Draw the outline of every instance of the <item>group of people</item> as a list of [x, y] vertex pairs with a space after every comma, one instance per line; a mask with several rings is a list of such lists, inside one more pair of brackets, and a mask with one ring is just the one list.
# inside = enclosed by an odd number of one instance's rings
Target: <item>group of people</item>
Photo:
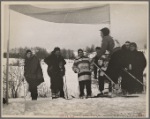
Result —
[[[143, 90], [143, 72], [146, 66], [146, 59], [143, 53], [143, 52], [137, 50], [137, 44], [133, 42], [126, 41], [124, 45], [121, 47], [114, 47], [116, 46], [114, 40], [109, 34], [110, 32], [108, 28], [103, 28], [102, 30], [101, 28], [102, 44], [101, 49], [100, 47], [96, 48], [97, 54], [94, 59], [95, 64], [97, 64], [103, 71], [106, 75], [100, 76], [100, 74], [98, 78], [99, 80], [100, 95], [103, 95], [104, 85], [104, 79], [108, 79], [109, 76], [112, 81], [110, 81], [109, 79], [109, 88], [110, 96], [112, 93], [112, 86], [113, 88], [112, 80], [113, 82], [113, 83], [118, 84], [118, 79], [121, 79], [121, 87], [124, 94], [126, 94], [141, 93]], [[107, 64], [104, 66], [101, 65], [103, 64], [99, 64], [100, 59], [104, 64]], [[107, 49], [108, 52], [109, 50], [109, 56], [105, 54]], [[102, 55], [103, 56], [106, 55], [106, 59], [102, 59]], [[97, 73], [97, 68], [95, 68], [95, 74]], [[95, 78], [97, 78], [96, 75], [95, 76]], [[107, 74], [108, 77], [106, 77]], [[133, 75], [134, 77], [134, 78], [132, 77]], [[130, 73], [131, 75], [128, 74]]]
[[[98, 77], [100, 94], [98, 94], [99, 96], [105, 94], [103, 93], [104, 89], [104, 84], [105, 80], [109, 81], [109, 92], [111, 96], [113, 86], [112, 81], [117, 85], [118, 83], [118, 79], [122, 78], [121, 79], [121, 87], [124, 93], [137, 93], [135, 92], [141, 93], [143, 90], [143, 86], [135, 80], [129, 75], [124, 71], [124, 69], [135, 76], [140, 82], [143, 82], [143, 72], [146, 66], [146, 60], [142, 52], [138, 51], [137, 52], [137, 47], [136, 43], [133, 43], [128, 41], [121, 47], [116, 47], [117, 45], [115, 43], [114, 39], [110, 36], [110, 32], [108, 28], [104, 28], [100, 30], [102, 41], [101, 47], [96, 47], [96, 56], [92, 59], [84, 55], [84, 51], [81, 49], [78, 50], [78, 56], [74, 61], [72, 68], [74, 72], [78, 74], [79, 85], [80, 91], [80, 98], [88, 98], [92, 96], [91, 83], [91, 75], [94, 70], [95, 78], [97, 79]], [[66, 62], [62, 56], [61, 55], [61, 51], [59, 47], [56, 47], [47, 58], [44, 59], [44, 61], [48, 66], [47, 72], [50, 77], [51, 84], [52, 98], [65, 97], [63, 87], [63, 77], [65, 74], [65, 66]], [[37, 87], [40, 83], [44, 82], [43, 75], [39, 60], [36, 56], [32, 54], [31, 50], [27, 50], [26, 54], [24, 70], [24, 75], [26, 79], [26, 80], [29, 84], [29, 91], [31, 92], [31, 96], [33, 100], [37, 100]], [[86, 96], [84, 93], [84, 89], [86, 86]], [[108, 76], [111, 80], [113, 81], [108, 80]], [[105, 52], [107, 51], [108, 53]]]
[[[50, 78], [51, 84], [50, 82], [51, 86], [52, 98], [64, 97], [63, 82], [63, 77], [65, 74], [65, 66], [66, 62], [62, 56], [61, 57], [60, 48], [58, 47], [56, 47], [47, 58], [44, 59], [44, 61], [48, 66], [47, 72]], [[44, 82], [43, 73], [40, 64], [40, 60], [34, 55], [33, 55], [31, 50], [27, 50], [26, 54], [24, 70], [24, 75], [29, 85], [29, 90], [31, 93], [32, 100], [37, 100], [38, 95], [37, 94], [37, 86], [43, 82]]]
[[[103, 95], [104, 87], [104, 81], [108, 80], [109, 81], [109, 95], [111, 95], [113, 86], [112, 82], [116, 84], [117, 85], [121, 79], [121, 87], [123, 94], [127, 95], [128, 94], [142, 93], [143, 89], [143, 72], [146, 66], [146, 61], [145, 57], [143, 53], [139, 51], [137, 51], [137, 47], [136, 43], [130, 43], [128, 40], [124, 45], [110, 56], [108, 54], [102, 55], [106, 57], [103, 57], [99, 59], [98, 60], [95, 56], [95, 64], [102, 70], [98, 70], [96, 66], [94, 68], [94, 76], [96, 80], [98, 78], [100, 94], [97, 95]], [[112, 81], [111, 81], [103, 74], [105, 73]], [[95, 49], [100, 50], [101, 50], [100, 46]], [[133, 75], [134, 77], [130, 76]], [[99, 52], [98, 50], [97, 52]], [[98, 74], [98, 77], [97, 76]], [[142, 83], [139, 83], [140, 82]]]
[[[133, 93], [142, 93], [143, 89], [143, 72], [146, 66], [146, 60], [144, 54], [140, 51], [137, 50], [137, 46], [136, 43], [131, 42], [131, 44], [128, 40], [122, 47], [122, 48], [113, 54], [109, 63], [107, 72], [106, 73], [111, 76], [113, 80], [114, 79], [114, 83], [115, 81], [117, 84], [117, 80], [116, 80], [120, 75], [122, 79], [121, 84], [123, 92], [126, 93], [132, 94]], [[127, 72], [128, 72], [134, 76], [136, 78], [131, 77]], [[114, 72], [111, 71], [113, 70]], [[115, 72], [115, 76], [114, 74]], [[140, 82], [142, 83], [139, 83]]]

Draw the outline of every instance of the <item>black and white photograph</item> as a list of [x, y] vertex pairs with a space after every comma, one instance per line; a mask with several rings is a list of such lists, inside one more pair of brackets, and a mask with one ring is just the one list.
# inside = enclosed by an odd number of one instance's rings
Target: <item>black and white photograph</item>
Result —
[[64, 1], [2, 1], [1, 4], [1, 85], [1, 117], [46, 118], [147, 118], [149, 115], [149, 34], [149, 5], [148, 1]]

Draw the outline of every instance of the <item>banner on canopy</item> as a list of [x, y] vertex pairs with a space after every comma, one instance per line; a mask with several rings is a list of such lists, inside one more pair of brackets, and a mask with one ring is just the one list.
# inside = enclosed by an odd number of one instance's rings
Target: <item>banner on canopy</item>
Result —
[[59, 23], [65, 23], [82, 24], [109, 24], [110, 22], [110, 5], [106, 4], [104, 4], [104, 5], [88, 7], [84, 8], [78, 8], [60, 9], [55, 9], [43, 8], [31, 5], [10, 5], [10, 9], [23, 14], [29, 16], [42, 20], [50, 22]]

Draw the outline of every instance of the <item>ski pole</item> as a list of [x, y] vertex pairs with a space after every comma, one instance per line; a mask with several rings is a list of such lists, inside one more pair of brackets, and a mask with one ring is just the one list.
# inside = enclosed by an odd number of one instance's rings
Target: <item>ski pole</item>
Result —
[[115, 84], [113, 80], [104, 72], [101, 68], [94, 63], [93, 64], [102, 72], [103, 72], [107, 79], [113, 83], [114, 84]]
[[117, 84], [115, 83], [114, 82], [102, 69], [97, 65], [93, 62], [93, 63], [100, 71], [104, 73], [105, 77], [110, 81], [109, 87], [110, 85], [113, 92], [114, 92], [114, 88], [115, 90], [114, 86]]
[[142, 85], [145, 86], [140, 80], [139, 82], [139, 78], [138, 80], [134, 75], [127, 71], [127, 68], [126, 68], [122, 70], [126, 71], [125, 72], [138, 82]]
[[65, 83], [65, 85], [66, 89], [65, 87], [66, 91], [65, 89], [66, 95], [67, 100], [68, 98], [68, 93], [66, 80], [66, 74], [64, 77]]

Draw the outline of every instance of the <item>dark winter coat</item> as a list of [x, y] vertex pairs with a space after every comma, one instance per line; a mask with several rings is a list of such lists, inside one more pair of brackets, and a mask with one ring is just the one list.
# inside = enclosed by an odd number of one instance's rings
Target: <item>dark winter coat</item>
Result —
[[129, 72], [131, 72], [137, 76], [142, 76], [143, 74], [143, 72], [146, 66], [146, 61], [145, 57], [143, 53], [139, 51], [134, 51], [130, 52], [128, 56], [129, 58], [128, 64], [127, 65], [131, 64], [132, 66], [132, 70]]
[[[99, 59], [96, 55], [95, 58], [94, 63], [98, 65], [98, 61]], [[95, 65], [95, 67], [96, 67], [96, 66]]]
[[49, 74], [51, 81], [50, 79], [51, 83], [51, 87], [52, 91], [54, 91], [61, 90], [63, 86], [63, 77], [65, 74], [65, 69], [64, 64], [65, 66], [66, 62], [62, 56], [57, 57], [53, 52], [48, 56], [48, 57], [44, 59], [44, 61], [48, 66], [48, 70], [47, 68], [48, 76]]
[[[129, 53], [129, 59], [127, 64], [127, 68], [128, 67], [130, 63], [132, 65], [132, 69], [128, 71], [135, 76], [137, 78], [143, 83], [143, 72], [146, 66], [146, 61], [145, 57], [143, 53], [139, 51], [133, 51]], [[138, 92], [141, 92], [143, 90], [143, 86], [139, 83], [133, 79], [131, 77], [131, 85], [132, 89]]]
[[48, 66], [48, 71], [47, 69], [49, 76], [51, 76], [61, 74], [62, 74], [63, 77], [65, 74], [65, 69], [64, 64], [65, 66], [66, 62], [62, 56], [57, 57], [53, 52], [48, 56], [48, 57], [44, 59], [44, 61]]
[[24, 74], [25, 77], [27, 82], [30, 84], [37, 86], [41, 83], [44, 82], [43, 74], [40, 63], [39, 59], [35, 56], [32, 56], [32, 57], [28, 59], [28, 58], [25, 59]]
[[[127, 71], [129, 72], [133, 75], [139, 80], [142, 82], [143, 82], [143, 72], [146, 66], [146, 61], [145, 57], [143, 53], [139, 51], [130, 51], [128, 54], [126, 61], [127, 62], [125, 62], [123, 67], [128, 69], [130, 63], [132, 65], [132, 69], [130, 70]], [[140, 92], [143, 90], [143, 86], [139, 83], [126, 73], [124, 72], [122, 72], [122, 86], [124, 89], [128, 89], [126, 90], [131, 93]]]
[[123, 47], [121, 49], [117, 51], [112, 54], [109, 62], [108, 67], [106, 72], [109, 77], [116, 83], [118, 82], [118, 77], [121, 75], [123, 67], [125, 67], [127, 65], [128, 55], [129, 51], [127, 50]]

